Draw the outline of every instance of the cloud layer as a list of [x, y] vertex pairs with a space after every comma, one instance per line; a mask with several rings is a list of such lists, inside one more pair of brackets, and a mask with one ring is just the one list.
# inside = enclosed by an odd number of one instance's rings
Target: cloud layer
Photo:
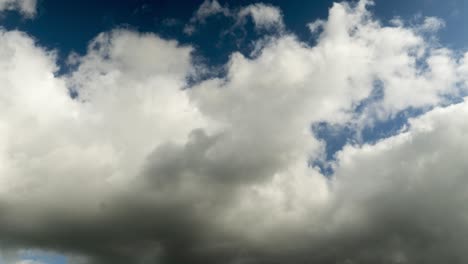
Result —
[[[333, 4], [327, 20], [311, 22], [310, 29], [319, 34], [316, 45], [310, 46], [285, 30], [280, 9], [259, 3], [242, 8], [236, 14], [242, 17], [250, 14], [257, 28], [279, 27], [278, 34], [259, 39], [252, 54], [232, 53], [224, 76], [211, 78], [192, 84], [186, 80], [207, 70], [193, 59], [194, 48], [151, 34], [119, 29], [99, 34], [89, 45], [87, 53], [74, 59], [76, 69], [66, 76], [57, 76], [56, 53], [37, 45], [31, 36], [17, 31], [0, 30], [0, 248], [9, 253], [22, 249], [50, 250], [68, 255], [70, 263], [355, 263], [467, 263], [468, 257], [464, 249], [468, 230], [465, 163], [468, 105], [464, 102], [443, 108], [451, 98], [463, 95], [466, 88], [467, 57], [433, 43], [430, 35], [444, 24], [435, 18], [427, 18], [418, 26], [406, 27], [401, 23], [384, 27], [367, 9], [370, 2], [364, 0], [354, 4]], [[324, 157], [325, 143], [314, 137], [309, 128], [316, 122], [370, 124], [376, 120], [385, 120], [408, 108], [433, 110], [412, 120], [401, 133], [373, 144], [348, 145], [336, 155], [333, 175], [327, 178], [310, 162]], [[232, 13], [213, 1], [205, 3], [195, 15], [205, 18], [215, 13]], [[372, 96], [379, 88], [382, 96]]]

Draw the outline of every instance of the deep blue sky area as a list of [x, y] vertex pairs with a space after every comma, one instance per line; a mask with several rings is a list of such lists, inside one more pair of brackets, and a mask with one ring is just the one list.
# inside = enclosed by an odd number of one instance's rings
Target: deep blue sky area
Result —
[[[194, 45], [199, 53], [209, 61], [215, 64], [223, 63], [233, 50], [239, 50], [248, 49], [248, 38], [244, 46], [236, 44], [234, 39], [227, 37], [218, 39], [222, 30], [226, 27], [228, 22], [218, 19], [216, 23], [206, 23], [195, 35], [189, 36], [182, 33], [184, 25], [189, 21], [191, 16], [203, 1], [199, 0], [186, 1], [182, 0], [102, 0], [98, 1], [92, 0], [69, 1], [57, 0], [40, 0], [38, 4], [38, 15], [32, 20], [25, 19], [13, 11], [0, 18], [0, 24], [9, 29], [16, 28], [27, 32], [36, 38], [41, 45], [58, 50], [63, 60], [72, 50], [81, 54], [86, 52], [87, 43], [99, 33], [118, 27], [132, 28], [144, 32], [154, 32], [166, 38], [172, 38], [184, 43]], [[436, 16], [446, 20], [446, 28], [439, 33], [440, 40], [444, 45], [458, 49], [466, 49], [468, 41], [467, 18], [468, 11], [466, 0], [390, 0], [376, 0], [372, 9], [376, 17], [384, 23], [397, 15], [411, 23], [418, 16]], [[306, 24], [318, 18], [326, 18], [333, 1], [329, 0], [308, 1], [302, 0], [265, 0], [264, 2], [280, 7], [284, 15], [284, 19], [287, 29], [297, 35], [306, 42], [313, 42], [313, 38], [308, 31]], [[220, 0], [221, 4], [233, 8], [253, 3], [247, 0], [227, 1]]]

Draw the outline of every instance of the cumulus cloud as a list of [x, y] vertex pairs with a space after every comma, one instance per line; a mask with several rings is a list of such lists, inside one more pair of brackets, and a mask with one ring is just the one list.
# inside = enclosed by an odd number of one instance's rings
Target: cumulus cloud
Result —
[[[468, 145], [463, 143], [468, 127], [465, 122], [468, 111], [466, 102], [444, 108], [437, 107], [447, 103], [446, 96], [458, 96], [466, 87], [466, 57], [458, 58], [455, 52], [433, 44], [417, 27], [384, 26], [367, 11], [367, 0], [353, 5], [344, 3], [332, 5], [327, 19], [316, 23], [322, 28], [314, 47], [302, 42], [292, 34], [286, 32], [258, 41], [256, 53], [249, 57], [235, 51], [226, 65], [226, 76], [209, 78], [191, 86], [187, 80], [202, 68], [191, 58], [194, 48], [151, 34], [118, 29], [100, 34], [91, 41], [85, 56], [73, 55], [74, 70], [66, 76], [57, 76], [56, 53], [37, 45], [31, 36], [21, 32], [1, 30], [0, 36], [0, 248], [9, 252], [26, 248], [59, 252], [67, 255], [71, 263], [352, 263], [466, 263], [468, 259], [463, 248], [468, 227], [464, 208], [467, 201], [464, 154]], [[371, 145], [347, 145], [337, 156], [332, 177], [326, 177], [309, 161], [323, 157], [324, 143], [311, 135], [310, 126], [316, 122], [368, 122], [376, 117], [384, 120], [406, 108], [435, 108], [426, 114], [412, 120], [404, 132]], [[245, 9], [261, 27], [280, 21], [281, 11], [257, 3]], [[211, 0], [203, 13], [224, 12], [222, 7]], [[369, 102], [377, 83], [381, 84], [382, 96]], [[358, 114], [355, 108], [367, 101], [364, 110]]]
[[0, 0], [0, 12], [7, 10], [16, 10], [20, 12], [27, 17], [32, 17], [35, 15], [37, 2], [36, 0]]

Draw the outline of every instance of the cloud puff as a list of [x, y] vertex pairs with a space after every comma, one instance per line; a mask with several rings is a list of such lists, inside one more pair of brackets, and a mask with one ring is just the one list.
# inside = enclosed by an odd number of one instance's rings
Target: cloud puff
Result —
[[423, 24], [421, 26], [421, 30], [426, 31], [437, 31], [444, 27], [445, 27], [445, 22], [439, 18], [435, 17], [426, 17], [424, 20]]
[[257, 31], [265, 30], [272, 31], [282, 31], [284, 28], [283, 17], [280, 9], [274, 6], [262, 3], [252, 4], [242, 7], [234, 9], [231, 9], [227, 6], [223, 6], [216, 0], [205, 0], [191, 18], [189, 23], [184, 28], [184, 32], [189, 35], [191, 35], [196, 32], [198, 25], [206, 23], [206, 18], [220, 14], [232, 20], [233, 25], [230, 30], [240, 27], [244, 27], [248, 18], [251, 18]]
[[[468, 152], [464, 142], [468, 109], [466, 102], [440, 109], [447, 96], [458, 96], [465, 88], [466, 57], [458, 58], [455, 52], [433, 45], [417, 27], [382, 26], [367, 10], [368, 1], [355, 4], [333, 4], [327, 20], [319, 22], [321, 29], [315, 47], [302, 42], [292, 34], [284, 32], [258, 41], [254, 53], [248, 56], [234, 51], [225, 67], [226, 76], [208, 78], [195, 84], [186, 81], [204, 68], [192, 59], [193, 48], [150, 34], [118, 29], [100, 34], [91, 42], [85, 55], [72, 57], [76, 68], [67, 76], [57, 76], [56, 54], [37, 45], [32, 37], [17, 31], [0, 31], [0, 248], [9, 252], [24, 248], [55, 251], [68, 255], [71, 263], [342, 263], [465, 263], [468, 257], [462, 249], [468, 228], [463, 210], [466, 204], [463, 153]], [[309, 127], [316, 122], [371, 122], [373, 118], [386, 119], [410, 107], [414, 108], [435, 107], [432, 111], [411, 121], [408, 129], [395, 136], [370, 145], [347, 145], [337, 156], [332, 177], [326, 177], [309, 162], [323, 156], [324, 144], [312, 135]], [[249, 8], [255, 23], [265, 25], [277, 20], [279, 13], [262, 5], [252, 5], [269, 10], [267, 15]], [[384, 95], [365, 105], [365, 110], [357, 113], [356, 108], [371, 97], [378, 81]], [[206, 6], [207, 10], [223, 10], [213, 2]]]
[[36, 7], [37, 3], [36, 0], [0, 0], [0, 13], [1, 11], [10, 10], [16, 10], [20, 12], [27, 17], [33, 17], [36, 13]]
[[244, 20], [246, 16], [251, 16], [255, 25], [255, 28], [258, 30], [262, 29], [271, 30], [271, 29], [282, 30], [284, 27], [281, 11], [278, 8], [260, 3], [258, 4], [252, 4], [245, 7], [240, 10], [238, 14], [238, 21]]

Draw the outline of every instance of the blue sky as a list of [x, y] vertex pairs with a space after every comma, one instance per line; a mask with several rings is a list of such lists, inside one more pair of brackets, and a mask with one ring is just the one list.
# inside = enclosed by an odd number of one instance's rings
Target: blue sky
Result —
[[468, 89], [468, 4], [465, 0], [359, 1], [250, 1], [196, 0], [151, 1], [147, 0], [118, 1], [0, 0], [0, 213], [0, 264], [208, 263], [303, 263], [304, 259], [322, 263], [438, 263], [449, 260], [461, 264], [468, 259], [461, 246], [467, 241], [454, 233], [468, 234], [468, 224], [465, 219], [466, 187], [464, 154], [468, 154], [465, 99]]

